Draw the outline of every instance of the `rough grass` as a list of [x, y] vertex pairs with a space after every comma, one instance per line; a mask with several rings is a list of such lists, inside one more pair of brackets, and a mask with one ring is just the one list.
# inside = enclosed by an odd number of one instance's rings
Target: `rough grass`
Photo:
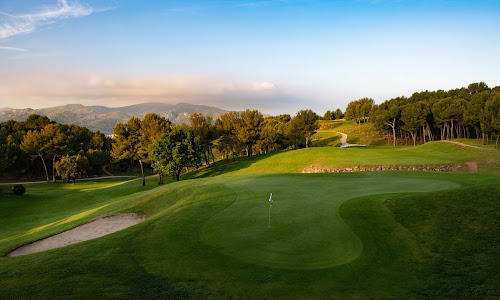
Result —
[[491, 140], [490, 139], [490, 144], [487, 144], [483, 145], [481, 139], [471, 139], [461, 138], [459, 139], [455, 139], [451, 140], [454, 141], [462, 143], [469, 145], [487, 148], [495, 148], [495, 141], [491, 142]]
[[372, 145], [370, 146], [382, 145], [386, 145], [387, 141], [381, 133], [377, 131], [372, 123], [364, 123], [356, 125], [351, 121], [345, 121], [342, 126], [335, 128], [335, 130], [343, 133], [347, 134], [347, 142], [353, 144]]

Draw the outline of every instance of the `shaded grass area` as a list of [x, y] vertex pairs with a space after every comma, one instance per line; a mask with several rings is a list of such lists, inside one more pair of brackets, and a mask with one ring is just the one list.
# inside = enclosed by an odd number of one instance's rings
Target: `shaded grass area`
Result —
[[[498, 185], [473, 186], [483, 180], [474, 174], [429, 174], [415, 173], [384, 172], [380, 173], [267, 175], [224, 177], [182, 181], [122, 198], [112, 212], [129, 211], [148, 214], [148, 219], [140, 224], [108, 236], [63, 248], [26, 256], [0, 259], [0, 293], [7, 298], [28, 298], [36, 295], [41, 298], [114, 298], [125, 299], [148, 298], [284, 298], [386, 299], [391, 298], [466, 298], [474, 292], [483, 297], [496, 297], [499, 279], [495, 272], [498, 249]], [[271, 230], [267, 226], [267, 200], [269, 189], [276, 195]], [[350, 252], [349, 241], [361, 241], [361, 251]], [[328, 262], [355, 255], [338, 265]], [[337, 252], [335, 256], [328, 256], [329, 251], [344, 251], [348, 256]], [[462, 184], [470, 184], [467, 189], [454, 189]], [[440, 189], [453, 189], [448, 192], [436, 192]], [[417, 191], [434, 191], [430, 193], [414, 193]]]
[[[247, 299], [284, 298], [386, 299], [391, 298], [471, 298], [475, 293], [484, 298], [498, 298], [498, 242], [498, 170], [480, 170], [479, 174], [424, 172], [376, 172], [337, 174], [270, 174], [275, 173], [299, 172], [307, 164], [435, 164], [460, 162], [473, 159], [484, 162], [499, 162], [498, 153], [443, 143], [429, 143], [418, 147], [314, 148], [255, 156], [253, 160], [241, 158], [184, 175], [181, 182], [175, 182], [156, 188], [156, 177], [148, 178], [147, 188], [140, 187], [140, 179], [128, 180], [119, 179], [63, 185], [29, 185], [27, 194], [22, 197], [0, 194], [0, 251], [4, 254], [16, 246], [75, 226], [103, 214], [134, 212], [148, 215], [146, 221], [122, 231], [97, 239], [33, 255], [0, 259], [0, 294], [7, 299], [38, 297], [55, 299], [82, 298], [136, 299], [141, 298], [238, 298]], [[271, 191], [275, 197], [271, 227], [267, 227], [269, 207], [267, 200]]]
[[240, 158], [235, 161], [220, 161], [214, 166], [187, 174], [184, 178], [211, 177], [221, 175], [241, 175], [269, 173], [297, 173], [310, 166], [324, 167], [329, 166], [337, 167], [348, 166], [393, 166], [402, 165], [417, 166], [451, 164], [459, 163], [471, 160], [476, 160], [480, 162], [488, 162], [487, 165], [482, 165], [479, 171], [483, 172], [494, 166], [496, 162], [500, 161], [500, 153], [496, 152], [464, 147], [448, 143], [431, 142], [416, 147], [408, 146], [391, 147], [391, 146], [348, 148], [326, 147], [318, 147], [282, 152], [278, 152], [256, 156], [252, 159]]
[[27, 192], [21, 196], [16, 196], [9, 191], [2, 189], [0, 193], [0, 255], [4, 254], [11, 248], [69, 229], [94, 218], [108, 213], [117, 207], [115, 203], [125, 197], [156, 187], [154, 178], [147, 178], [147, 187], [141, 187], [141, 179], [124, 179], [120, 178], [91, 181], [80, 181], [75, 184], [67, 183], [51, 183], [26, 185]]
[[347, 142], [353, 144], [371, 145], [372, 146], [387, 145], [387, 141], [384, 137], [383, 134], [376, 130], [373, 123], [364, 123], [356, 125], [351, 121], [347, 121], [341, 126], [334, 130], [347, 134]]
[[[142, 295], [165, 297], [260, 298], [320, 297], [327, 295], [340, 298], [365, 297], [381, 298], [405, 291], [414, 280], [414, 275], [407, 274], [413, 267], [412, 245], [405, 242], [408, 238], [389, 232], [383, 228], [398, 226], [391, 218], [384, 219], [388, 212], [382, 207], [361, 207], [365, 213], [379, 212], [380, 218], [371, 218], [372, 223], [364, 229], [370, 237], [368, 241], [355, 230], [353, 234], [336, 212], [338, 205], [354, 197], [393, 190], [397, 191], [436, 190], [457, 185], [439, 179], [405, 178], [374, 174], [298, 174], [200, 179], [194, 187], [191, 181], [179, 182], [122, 199], [114, 212], [129, 211], [149, 214], [147, 220], [126, 230], [98, 239], [63, 248], [26, 256], [0, 259], [0, 292], [7, 297], [22, 298], [35, 294], [43, 298], [89, 297], [112, 298], [132, 298]], [[267, 199], [269, 188], [276, 193], [273, 224], [269, 232], [267, 225]], [[343, 246], [360, 240], [363, 244], [362, 253]], [[340, 257], [348, 257], [344, 264], [329, 263]], [[280, 254], [273, 260], [274, 253], [285, 253], [284, 259], [279, 262]], [[337, 255], [330, 257], [325, 249], [333, 249]], [[341, 188], [348, 188], [345, 195], [340, 194]], [[304, 243], [309, 244], [308, 250], [300, 248]], [[360, 189], [349, 188], [358, 184], [364, 188]], [[244, 248], [247, 252], [237, 255]], [[401, 258], [394, 261], [395, 254]]]
[[329, 131], [318, 131], [311, 136], [311, 146], [316, 147], [339, 147], [341, 144], [341, 135], [337, 133]]
[[500, 207], [499, 203], [500, 185], [495, 184], [474, 187], [436, 194], [430, 194], [425, 197], [418, 195], [390, 198], [386, 200], [387, 205], [394, 214], [395, 219], [410, 231], [418, 242], [429, 254], [418, 277], [418, 282], [407, 295], [415, 298], [470, 299], [500, 298], [500, 276], [498, 272], [500, 268], [500, 221], [499, 217]]

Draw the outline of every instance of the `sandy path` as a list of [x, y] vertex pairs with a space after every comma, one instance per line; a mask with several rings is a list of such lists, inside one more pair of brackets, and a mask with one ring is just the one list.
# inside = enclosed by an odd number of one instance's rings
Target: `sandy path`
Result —
[[491, 148], [487, 148], [478, 146], [470, 145], [459, 142], [447, 140], [440, 140], [440, 142], [446, 142], [456, 144], [461, 146], [474, 148], [478, 149], [487, 150], [496, 150], [498, 149]]
[[[78, 179], [75, 180], [78, 181], [87, 181], [103, 179], [116, 178], [140, 178], [136, 176], [102, 176], [100, 177], [93, 177]], [[23, 182], [4, 183], [0, 183], [0, 185], [7, 185], [26, 184], [32, 184], [47, 183], [47, 181], [45, 180], [43, 181]], [[61, 183], [62, 181], [60, 180], [55, 181]]]
[[145, 215], [139, 215], [132, 213], [127, 213], [125, 214], [121, 214], [103, 217], [100, 217], [90, 222], [67, 231], [46, 238], [20, 247], [9, 253], [5, 256], [10, 257], [25, 255], [62, 247], [73, 244], [97, 238], [129, 227], [139, 223], [145, 219]]
[[356, 144], [351, 144], [347, 143], [347, 134], [335, 131], [333, 132], [337, 133], [341, 135], [341, 144], [340, 148], [353, 147], [359, 147], [359, 146], [363, 147], [366, 145]]

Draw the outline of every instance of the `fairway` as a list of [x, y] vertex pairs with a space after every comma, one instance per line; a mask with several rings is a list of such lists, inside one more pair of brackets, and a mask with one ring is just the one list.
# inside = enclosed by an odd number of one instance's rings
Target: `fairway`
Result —
[[[277, 175], [230, 180], [224, 184], [234, 192], [234, 202], [229, 206], [209, 219], [202, 227], [202, 237], [207, 243], [216, 247], [224, 253], [251, 263], [274, 268], [297, 269], [307, 269], [328, 268], [347, 263], [357, 258], [362, 251], [363, 246], [362, 242], [339, 215], [338, 208], [343, 202], [357, 197], [383, 193], [390, 191], [394, 193], [409, 192], [425, 192], [445, 189], [458, 188], [457, 184], [448, 181], [408, 178], [403, 177], [383, 178], [367, 175], [339, 176], [322, 177], [318, 176]], [[266, 201], [272, 191], [276, 203], [272, 208], [272, 226], [268, 228], [268, 206]]]
[[[0, 258], [0, 292], [4, 298], [28, 298], [35, 293], [41, 298], [61, 299], [76, 298], [213, 298], [261, 299], [266, 298], [321, 298], [354, 299], [419, 298], [421, 294], [456, 298], [463, 294], [488, 296], [497, 294], [494, 260], [497, 252], [498, 226], [494, 224], [499, 193], [497, 168], [498, 152], [465, 148], [445, 143], [431, 143], [420, 147], [344, 149], [334, 148], [314, 148], [260, 156], [252, 160], [230, 161], [183, 176], [190, 179], [157, 186], [155, 177], [147, 177], [147, 187], [141, 187], [141, 180], [116, 179], [72, 184], [43, 184], [26, 186], [28, 191], [22, 198], [3, 192], [0, 204], [0, 250], [3, 255], [20, 246], [83, 224], [99, 216], [123, 213], [134, 213], [148, 216], [142, 223], [106, 236], [61, 248], [23, 256]], [[411, 161], [415, 164], [456, 163], [475, 158], [481, 166], [480, 173], [388, 171], [350, 173], [300, 174], [301, 168], [315, 162], [331, 165], [356, 163], [363, 164], [398, 164]], [[269, 210], [269, 193], [274, 195], [274, 206]], [[468, 249], [465, 255], [460, 249]]]

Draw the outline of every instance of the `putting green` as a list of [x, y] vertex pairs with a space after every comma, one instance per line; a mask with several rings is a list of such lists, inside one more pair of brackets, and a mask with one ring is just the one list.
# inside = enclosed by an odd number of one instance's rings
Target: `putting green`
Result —
[[[333, 175], [327, 176], [319, 174], [258, 176], [227, 179], [223, 181], [224, 185], [232, 190], [235, 194], [233, 203], [207, 220], [201, 228], [201, 237], [204, 242], [215, 247], [222, 253], [246, 262], [269, 267], [287, 269], [317, 269], [338, 266], [353, 261], [363, 252], [363, 243], [342, 219], [338, 212], [339, 206], [345, 201], [363, 196], [388, 193], [425, 192], [456, 188], [460, 185], [447, 181], [421, 178], [380, 176], [368, 173], [337, 176]], [[268, 226], [269, 210], [268, 198], [272, 191], [275, 203], [271, 209], [271, 227]]]

